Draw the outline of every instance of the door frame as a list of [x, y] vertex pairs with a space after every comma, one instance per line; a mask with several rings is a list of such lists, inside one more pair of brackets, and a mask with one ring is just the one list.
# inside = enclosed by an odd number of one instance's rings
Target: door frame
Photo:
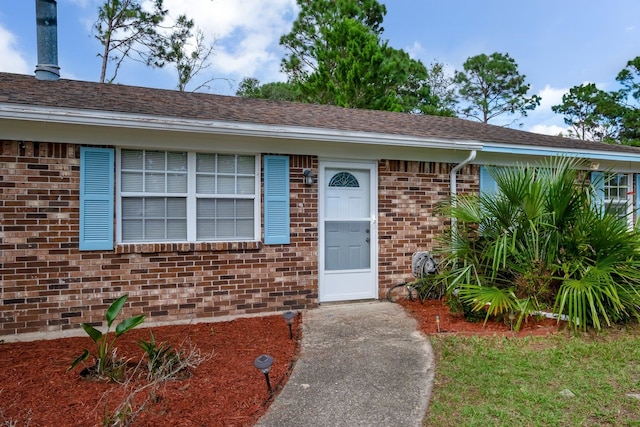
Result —
[[379, 288], [378, 279], [378, 166], [377, 161], [373, 162], [344, 161], [326, 160], [319, 160], [318, 167], [318, 285], [318, 298], [320, 303], [334, 301], [348, 301], [346, 300], [327, 299], [326, 295], [325, 258], [325, 227], [324, 223], [325, 213], [325, 199], [326, 193], [325, 188], [326, 168], [338, 168], [348, 170], [368, 170], [369, 174], [369, 188], [370, 194], [369, 198], [370, 208], [370, 256], [371, 282], [368, 294], [356, 299], [378, 299], [378, 292]]

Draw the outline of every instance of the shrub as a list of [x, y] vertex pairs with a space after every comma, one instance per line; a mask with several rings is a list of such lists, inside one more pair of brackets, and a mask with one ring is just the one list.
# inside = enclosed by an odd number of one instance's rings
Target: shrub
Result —
[[470, 195], [457, 198], [442, 209], [452, 218], [452, 226], [445, 237], [446, 256], [441, 265], [441, 279], [446, 281], [448, 292], [456, 291], [461, 303], [476, 311], [486, 310], [485, 317], [513, 312], [517, 317], [515, 328], [519, 328], [523, 319], [542, 310], [552, 310], [557, 314], [566, 314], [571, 325], [583, 329], [590, 325], [599, 330], [603, 325], [633, 317], [640, 317], [640, 235], [637, 229], [628, 230], [626, 219], [620, 219], [606, 207], [594, 202], [598, 196], [594, 186], [584, 180], [584, 162], [576, 159], [555, 158], [537, 165], [489, 169], [500, 190], [496, 194]]

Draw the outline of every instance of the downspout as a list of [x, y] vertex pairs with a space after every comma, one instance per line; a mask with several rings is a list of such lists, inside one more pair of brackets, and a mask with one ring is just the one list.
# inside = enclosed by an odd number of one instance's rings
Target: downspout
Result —
[[39, 80], [58, 80], [60, 76], [58, 61], [57, 30], [57, 4], [56, 0], [36, 0], [37, 47], [38, 64], [35, 69], [35, 78]]
[[[456, 201], [457, 190], [456, 181], [456, 176], [457, 172], [476, 158], [477, 150], [471, 150], [469, 157], [462, 162], [453, 167], [450, 173], [450, 190], [451, 200], [452, 206], [456, 206], [457, 202]], [[451, 217], [451, 222], [452, 230], [456, 225], [456, 219]]]

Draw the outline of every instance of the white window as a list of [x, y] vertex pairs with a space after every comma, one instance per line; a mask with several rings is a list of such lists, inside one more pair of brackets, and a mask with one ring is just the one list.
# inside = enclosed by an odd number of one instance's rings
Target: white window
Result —
[[118, 216], [118, 241], [123, 243], [154, 242], [239, 241], [257, 240], [259, 231], [259, 200], [256, 196], [259, 192], [259, 171], [256, 156], [168, 151], [157, 151], [122, 149], [119, 154]]
[[608, 173], [605, 174], [603, 187], [604, 191], [604, 204], [609, 207], [610, 211], [618, 216], [627, 220], [633, 226], [633, 194], [632, 176], [629, 174], [622, 174]]

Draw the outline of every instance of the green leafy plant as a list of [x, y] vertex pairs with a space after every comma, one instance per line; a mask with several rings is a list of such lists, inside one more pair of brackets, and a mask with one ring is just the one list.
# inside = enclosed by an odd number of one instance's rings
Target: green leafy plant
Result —
[[443, 212], [452, 218], [452, 226], [444, 241], [445, 250], [444, 259], [440, 264], [441, 278], [447, 282], [448, 299], [455, 296], [464, 307], [465, 314], [469, 310], [484, 314], [486, 319], [513, 313], [516, 331], [528, 317], [550, 309], [557, 315], [567, 319], [574, 328], [592, 327], [596, 329], [640, 315], [640, 229], [628, 230], [626, 218], [620, 218], [611, 207], [598, 202], [597, 186], [585, 179], [586, 164], [579, 159], [558, 157], [535, 165], [523, 165], [506, 168], [487, 168], [499, 187], [497, 193], [460, 196], [444, 207]]
[[154, 379], [172, 377], [177, 375], [176, 368], [181, 366], [181, 354], [175, 350], [171, 344], [165, 341], [157, 344], [153, 332], [149, 332], [151, 337], [149, 341], [139, 340], [137, 344], [145, 352], [147, 357], [148, 379]]
[[[115, 356], [117, 338], [144, 322], [145, 315], [139, 315], [128, 318], [118, 323], [115, 329], [115, 333], [110, 336], [111, 326], [121, 311], [129, 295], [125, 294], [114, 301], [109, 307], [105, 315], [107, 323], [107, 330], [104, 334], [89, 324], [87, 323], [82, 323], [82, 327], [96, 345], [96, 352], [93, 356], [95, 359], [95, 374], [99, 376], [105, 376], [112, 379], [119, 379], [123, 373], [121, 364]], [[80, 363], [88, 359], [92, 353], [86, 348], [72, 363], [67, 370], [71, 370]]]

